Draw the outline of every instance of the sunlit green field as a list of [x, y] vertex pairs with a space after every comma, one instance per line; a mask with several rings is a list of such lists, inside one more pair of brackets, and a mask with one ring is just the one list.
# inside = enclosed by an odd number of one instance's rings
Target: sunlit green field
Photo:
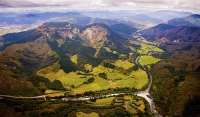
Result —
[[136, 80], [136, 83], [134, 87], [138, 89], [140, 89], [148, 83], [148, 76], [146, 72], [142, 70], [136, 70], [138, 71], [133, 71], [131, 74], [133, 75], [135, 80]]
[[114, 102], [112, 101], [116, 98], [114, 97], [107, 97], [109, 98], [97, 99], [95, 103], [97, 105], [109, 105]]
[[84, 66], [87, 71], [92, 71], [92, 65], [88, 64], [85, 64]]
[[117, 60], [114, 64], [116, 67], [120, 67], [126, 70], [134, 66], [134, 63], [132, 63], [126, 60], [125, 61], [121, 60]]
[[99, 114], [95, 112], [89, 113], [89, 114], [82, 112], [77, 112], [76, 115], [78, 117], [99, 117]]
[[[139, 70], [136, 71], [132, 70], [132, 72], [125, 72], [128, 70], [133, 68], [135, 64], [130, 62], [127, 60], [118, 60], [114, 61], [104, 61], [107, 63], [109, 63], [115, 66], [114, 70], [113, 68], [104, 67], [104, 62], [102, 63], [96, 67], [92, 67], [92, 65], [88, 64], [84, 65], [86, 70], [87, 70], [89, 75], [88, 75], [82, 71], [78, 71], [74, 72], [66, 73], [61, 69], [59, 68], [60, 66], [57, 62], [53, 65], [38, 71], [38, 75], [43, 76], [49, 79], [52, 83], [55, 79], [61, 81], [61, 82], [65, 88], [69, 88], [73, 89], [74, 93], [83, 93], [86, 91], [93, 91], [111, 88], [121, 88], [128, 87], [132, 88], [133, 87], [137, 89], [140, 89], [148, 83], [148, 77], [145, 71]], [[88, 84], [84, 84], [88, 79], [94, 77], [94, 81]], [[106, 75], [107, 79], [106, 79], [99, 77], [99, 73], [103, 73]], [[76, 55], [71, 58], [76, 59]], [[56, 72], [52, 72], [53, 69]]]
[[116, 54], [117, 52], [116, 51], [112, 51], [110, 48], [106, 47], [104, 47], [108, 53], [109, 52]]
[[114, 71], [115, 72], [105, 73], [107, 74], [107, 78], [111, 80], [115, 80], [124, 79], [122, 78], [127, 77], [121, 73], [118, 73]]
[[111, 48], [105, 47], [103, 48], [105, 48], [107, 52], [113, 52], [109, 49]]
[[138, 49], [138, 53], [142, 54], [143, 55], [149, 54], [148, 53], [149, 51], [162, 52], [163, 52], [163, 50], [155, 46], [142, 43], [141, 42], [141, 47], [142, 48]]
[[144, 66], [145, 65], [154, 64], [160, 61], [160, 59], [152, 57], [153, 56], [141, 56], [139, 60], [139, 63]]
[[80, 92], [91, 91], [100, 90], [109, 85], [110, 83], [106, 80], [98, 77], [94, 77], [95, 80], [93, 80], [95, 81], [89, 84], [84, 84], [74, 89], [74, 92]]
[[79, 63], [76, 61], [78, 60], [78, 56], [76, 55], [72, 56], [71, 57], [71, 61], [75, 63], [75, 64]]

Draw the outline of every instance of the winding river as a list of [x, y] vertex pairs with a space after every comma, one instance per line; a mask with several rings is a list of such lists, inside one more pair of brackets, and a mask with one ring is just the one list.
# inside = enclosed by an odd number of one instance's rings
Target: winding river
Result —
[[[139, 64], [138, 59], [139, 61], [140, 55], [138, 55], [135, 60], [135, 62], [133, 57], [132, 61], [136, 64], [143, 70], [148, 74], [150, 82], [149, 83], [147, 89], [143, 90], [145, 91], [134, 92], [136, 93], [131, 93], [131, 94], [139, 96], [145, 98], [148, 102], [149, 103], [151, 112], [153, 113], [155, 117], [161, 117], [163, 116], [159, 115], [155, 109], [155, 106], [154, 101], [150, 94], [149, 93], [150, 87], [151, 89], [152, 81], [152, 74], [145, 68], [140, 65]], [[122, 94], [126, 94], [124, 93], [115, 93], [117, 94], [103, 95], [96, 97], [88, 97], [84, 96], [86, 97], [72, 98], [63, 98], [63, 101], [75, 101], [88, 100], [94, 98], [107, 97], [112, 96], [116, 96]], [[3, 97], [12, 98], [22, 99], [26, 98], [27, 99], [40, 98], [44, 98], [45, 101], [47, 96], [47, 95], [36, 96], [30, 97], [15, 96], [5, 95], [0, 95], [0, 99], [3, 99]]]
[[154, 101], [149, 92], [151, 87], [153, 78], [152, 79], [152, 74], [145, 68], [140, 66], [138, 62], [138, 61], [140, 57], [140, 56], [139, 54], [135, 60], [135, 64], [137, 64], [140, 68], [141, 69], [142, 69], [148, 74], [150, 82], [149, 83], [147, 89], [145, 89], [145, 91], [136, 92], [135, 94], [138, 96], [145, 98], [148, 102], [149, 103], [151, 112], [153, 113], [155, 117], [162, 117], [160, 114], [159, 115], [155, 109], [155, 106]]

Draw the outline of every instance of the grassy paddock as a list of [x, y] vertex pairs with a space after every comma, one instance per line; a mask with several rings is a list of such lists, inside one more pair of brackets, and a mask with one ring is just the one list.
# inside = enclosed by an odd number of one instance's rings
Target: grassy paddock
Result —
[[90, 71], [92, 71], [92, 65], [88, 64], [86, 64], [84, 65], [85, 69], [85, 70]]
[[142, 43], [141, 42], [141, 47], [138, 51], [138, 53], [145, 55], [148, 54], [149, 50], [150, 51], [163, 52], [163, 50], [155, 46]]
[[82, 112], [77, 112], [76, 115], [78, 117], [99, 117], [99, 114], [95, 112], [89, 113], [89, 114]]
[[78, 60], [78, 56], [76, 55], [72, 56], [71, 57], [71, 61], [76, 64], [78, 63], [77, 60]]
[[148, 83], [148, 76], [146, 72], [142, 70], [136, 70], [138, 71], [134, 71], [131, 73], [136, 81], [135, 86], [134, 87], [138, 89], [140, 89]]
[[107, 85], [108, 87], [110, 83], [106, 80], [98, 77], [94, 77], [95, 80], [93, 80], [95, 81], [89, 84], [84, 84], [74, 89], [75, 94], [76, 93], [79, 93], [87, 91], [92, 91], [104, 89]]
[[109, 98], [98, 99], [96, 100], [95, 105], [108, 105], [112, 104], [114, 99], [116, 98], [114, 97], [107, 97]]
[[144, 66], [145, 65], [154, 64], [160, 61], [160, 59], [152, 57], [153, 56], [141, 56], [139, 60], [139, 63]]

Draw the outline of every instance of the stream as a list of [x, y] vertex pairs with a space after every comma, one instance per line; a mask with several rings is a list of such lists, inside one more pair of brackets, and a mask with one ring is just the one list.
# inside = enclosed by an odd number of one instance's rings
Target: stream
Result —
[[154, 101], [149, 92], [152, 84], [152, 78], [153, 80], [152, 75], [146, 68], [140, 66], [138, 63], [138, 61], [140, 57], [140, 54], [135, 60], [135, 64], [137, 64], [140, 68], [141, 69], [142, 69], [148, 74], [150, 81], [148, 85], [147, 89], [145, 89], [145, 91], [136, 92], [135, 94], [138, 96], [145, 98], [148, 102], [149, 103], [151, 112], [153, 113], [155, 117], [163, 117], [159, 114], [158, 113], [155, 109], [155, 106]]

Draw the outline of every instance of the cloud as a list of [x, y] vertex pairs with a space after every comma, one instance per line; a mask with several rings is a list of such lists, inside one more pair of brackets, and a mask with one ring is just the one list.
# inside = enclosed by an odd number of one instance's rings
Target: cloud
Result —
[[182, 10], [187, 11], [196, 11], [196, 12], [200, 11], [200, 7], [199, 9], [200, 4], [199, 0], [154, 0], [94, 0], [96, 1], [88, 0], [22, 0], [24, 1], [18, 0], [0, 0], [0, 7], [3, 8], [17, 8], [36, 7], [46, 7], [53, 6], [71, 8], [77, 9], [75, 8], [84, 9], [114, 9], [112, 10], [119, 9], [164, 9]]

